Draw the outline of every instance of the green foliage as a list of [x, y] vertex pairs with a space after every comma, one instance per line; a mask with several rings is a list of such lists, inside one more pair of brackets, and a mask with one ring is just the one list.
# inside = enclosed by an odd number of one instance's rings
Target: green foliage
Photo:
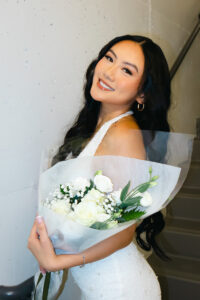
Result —
[[126, 198], [130, 185], [130, 180], [126, 186], [125, 186], [121, 192], [120, 196], [120, 200], [123, 202]]
[[107, 229], [108, 227], [108, 226], [107, 222], [97, 222], [93, 223], [90, 227], [91, 228], [101, 230]]
[[131, 211], [123, 213], [121, 218], [121, 222], [124, 222], [129, 221], [134, 219], [138, 219], [143, 215], [145, 214], [145, 211], [139, 211], [131, 210]]
[[134, 197], [128, 196], [130, 197], [126, 198], [127, 199], [123, 201], [125, 202], [123, 202], [118, 206], [122, 209], [125, 209], [130, 206], [137, 205], [139, 205], [140, 201], [142, 198], [142, 196], [138, 196]]

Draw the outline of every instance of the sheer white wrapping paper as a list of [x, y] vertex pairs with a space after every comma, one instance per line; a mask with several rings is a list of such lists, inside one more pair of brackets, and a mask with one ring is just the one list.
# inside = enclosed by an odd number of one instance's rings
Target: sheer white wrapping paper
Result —
[[[131, 180], [131, 189], [149, 180], [149, 167], [151, 166], [153, 171], [152, 176], [158, 175], [157, 185], [147, 190], [152, 196], [153, 202], [151, 206], [146, 208], [146, 212], [142, 217], [142, 219], [158, 211], [165, 206], [171, 194], [174, 190], [178, 181], [181, 168], [164, 164], [120, 156], [99, 156], [89, 157], [71, 159], [57, 163], [55, 166], [49, 169], [42, 174], [40, 180], [40, 188], [39, 199], [42, 200], [46, 198], [50, 192], [54, 190], [60, 184], [68, 182], [80, 176], [88, 179], [93, 178], [94, 174], [97, 170], [102, 170], [104, 175], [108, 176], [112, 181], [114, 185], [114, 190], [122, 188]], [[89, 228], [73, 221], [64, 216], [60, 215], [41, 205], [39, 205], [39, 212], [44, 218], [48, 233], [52, 240], [55, 248], [59, 248], [68, 252], [78, 252], [82, 251], [120, 231], [128, 227], [136, 222], [136, 220], [123, 223], [112, 229], [100, 230]]]
[[68, 182], [80, 176], [88, 179], [93, 178], [94, 174], [97, 170], [102, 170], [104, 175], [109, 176], [114, 185], [114, 190], [122, 188], [131, 180], [131, 188], [148, 181], [149, 177], [149, 167], [151, 166], [153, 171], [152, 176], [158, 175], [157, 186], [148, 189], [153, 199], [153, 204], [147, 208], [146, 213], [138, 222], [139, 223], [146, 217], [166, 207], [180, 189], [187, 175], [190, 164], [192, 151], [193, 135], [187, 134], [157, 131], [153, 132], [143, 129], [142, 134], [147, 156], [147, 160], [142, 160], [120, 156], [90, 156], [74, 158], [59, 162], [54, 166], [50, 168], [51, 161], [58, 149], [57, 145], [44, 151], [41, 164], [41, 173], [39, 187], [39, 212], [44, 218], [47, 227], [48, 233], [52, 240], [55, 248], [58, 248], [68, 252], [75, 252], [82, 251], [104, 239], [128, 227], [137, 221], [136, 220], [120, 224], [116, 228], [104, 230], [99, 230], [88, 228], [61, 215], [59, 215], [40, 205], [40, 202], [46, 198], [51, 191], [52, 191], [60, 184]]
[[[142, 131], [147, 155], [147, 160], [142, 160], [118, 156], [90, 156], [82, 158], [69, 159], [58, 163], [51, 168], [51, 162], [52, 158], [56, 153], [58, 146], [50, 148], [43, 153], [41, 164], [41, 172], [39, 188], [39, 206], [38, 211], [44, 218], [48, 233], [52, 241], [57, 254], [66, 253], [74, 253], [82, 251], [124, 229], [136, 222], [140, 223], [144, 218], [166, 207], [180, 189], [187, 175], [190, 164], [192, 149], [193, 135], [177, 133], [161, 132], [154, 132], [153, 139], [150, 131]], [[40, 201], [46, 198], [50, 192], [54, 190], [57, 185], [68, 182], [80, 176], [88, 178], [93, 178], [94, 174], [97, 170], [102, 170], [104, 175], [109, 176], [114, 184], [114, 189], [123, 188], [130, 179], [132, 188], [149, 180], [149, 167], [152, 166], [153, 176], [158, 174], [157, 185], [148, 189], [153, 199], [153, 204], [146, 210], [146, 214], [139, 219], [120, 224], [115, 228], [104, 230], [98, 230], [86, 227], [52, 211], [40, 205]], [[51, 278], [49, 300], [57, 299], [51, 292], [59, 289], [61, 282], [61, 273], [54, 272]], [[43, 278], [37, 291], [36, 299], [41, 299], [44, 280]]]

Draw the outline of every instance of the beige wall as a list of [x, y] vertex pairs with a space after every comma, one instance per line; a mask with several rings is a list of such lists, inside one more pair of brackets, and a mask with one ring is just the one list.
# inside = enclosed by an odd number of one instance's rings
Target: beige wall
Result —
[[[200, 1], [196, 0], [168, 0], [166, 1], [152, 0], [151, 29], [151, 34], [163, 48], [167, 58], [170, 68], [178, 55], [188, 37], [196, 24], [200, 10]], [[196, 127], [196, 118], [200, 116], [200, 75], [199, 77], [200, 69], [200, 33], [199, 33], [176, 74], [172, 82], [172, 105], [169, 114], [169, 118], [172, 129], [177, 132], [195, 133]]]
[[[152, 36], [163, 48], [168, 60], [171, 65], [196, 22], [197, 15], [200, 9], [200, 0], [108, 0], [42, 0], [26, 1], [0, 0], [0, 32], [1, 40], [0, 55], [1, 59], [0, 76], [0, 119], [1, 137], [0, 156], [1, 160], [0, 177], [0, 234], [1, 238], [0, 259], [0, 284], [6, 284], [10, 285], [18, 283], [30, 276], [37, 268], [37, 264], [26, 247], [27, 239], [37, 209], [37, 189], [41, 151], [48, 145], [60, 141], [63, 137], [67, 127], [69, 127], [82, 104], [82, 90], [84, 73], [88, 64], [97, 54], [100, 48], [108, 41], [115, 36], [130, 33], [137, 33]], [[173, 98], [174, 102], [170, 115], [172, 124], [176, 131], [194, 132], [194, 118], [199, 115], [199, 86], [198, 82], [199, 58], [199, 36], [185, 60], [173, 83]]]

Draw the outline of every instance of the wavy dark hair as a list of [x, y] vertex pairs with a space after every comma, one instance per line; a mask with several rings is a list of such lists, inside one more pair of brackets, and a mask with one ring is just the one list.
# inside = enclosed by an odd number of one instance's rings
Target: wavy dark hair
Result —
[[[147, 37], [135, 35], [123, 35], [113, 39], [104, 46], [99, 53], [98, 57], [91, 62], [85, 74], [84, 95], [85, 100], [84, 105], [77, 117], [73, 125], [67, 132], [63, 143], [54, 157], [52, 161], [52, 165], [60, 161], [65, 160], [70, 153], [72, 157], [77, 157], [93, 134], [96, 128], [100, 111], [101, 102], [93, 100], [90, 94], [90, 90], [92, 85], [94, 71], [97, 64], [105, 55], [110, 48], [117, 43], [124, 40], [128, 40], [139, 43], [141, 45], [145, 59], [144, 70], [140, 84], [138, 93], [144, 93], [145, 110], [138, 112], [136, 100], [129, 109], [134, 111], [134, 117], [139, 126], [140, 129], [145, 130], [152, 133], [152, 140], [155, 131], [168, 131], [170, 130], [166, 115], [170, 105], [170, 78], [168, 65], [164, 55], [160, 47]], [[139, 246], [149, 252], [152, 248], [159, 257], [164, 260], [168, 260], [169, 258], [157, 244], [155, 238], [163, 229], [165, 225], [165, 221], [161, 212], [157, 212], [143, 220], [140, 225], [136, 227], [136, 240]], [[146, 234], [146, 241], [142, 239], [141, 235], [142, 233]]]

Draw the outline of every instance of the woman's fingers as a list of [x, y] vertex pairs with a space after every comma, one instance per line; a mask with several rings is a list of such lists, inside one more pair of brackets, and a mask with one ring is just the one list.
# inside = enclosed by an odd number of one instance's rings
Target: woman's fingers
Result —
[[42, 242], [45, 241], [49, 238], [48, 235], [45, 224], [42, 217], [41, 216], [37, 216], [36, 219], [36, 226], [38, 233], [40, 237], [40, 241]]
[[37, 228], [37, 224], [35, 221], [34, 223], [31, 230], [30, 235], [29, 237], [32, 238], [38, 238]]

